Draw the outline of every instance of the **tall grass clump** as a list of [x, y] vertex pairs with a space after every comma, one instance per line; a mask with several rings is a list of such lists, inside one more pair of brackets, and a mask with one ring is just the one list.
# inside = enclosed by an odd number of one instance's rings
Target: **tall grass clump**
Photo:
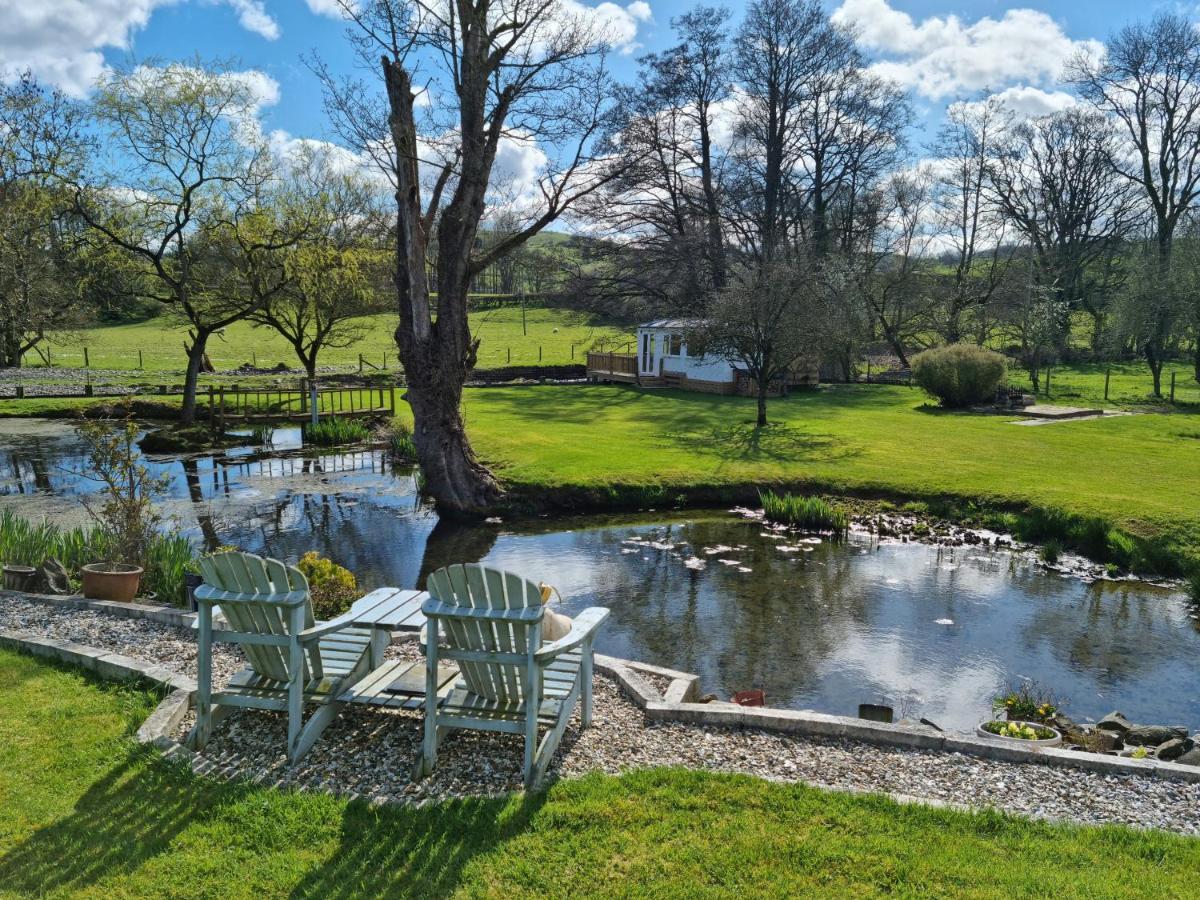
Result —
[[366, 440], [370, 433], [366, 426], [355, 420], [329, 417], [314, 424], [306, 425], [304, 432], [305, 438], [312, 444], [320, 446], [332, 446], [360, 442]]
[[994, 400], [998, 388], [1007, 371], [1007, 359], [1003, 355], [975, 345], [963, 343], [927, 350], [912, 358], [912, 374], [914, 382], [937, 398], [943, 407], [956, 408]]
[[404, 423], [394, 419], [387, 430], [387, 441], [391, 457], [398, 462], [417, 462], [417, 453], [410, 429]]
[[807, 531], [823, 531], [843, 535], [849, 530], [849, 515], [844, 509], [819, 497], [811, 497], [786, 493], [781, 495], [768, 490], [759, 492], [765, 518], [770, 521], [794, 526]]
[[[110, 556], [112, 550], [106, 532], [100, 527], [77, 527], [65, 529], [46, 521], [33, 523], [7, 509], [0, 513], [0, 564], [22, 565], [37, 568], [50, 558], [59, 561], [73, 579], [77, 579], [82, 566]], [[141, 582], [144, 592], [154, 592], [161, 601], [182, 605], [185, 597], [184, 571], [193, 554], [193, 548], [187, 538], [174, 532], [152, 534], [147, 543], [143, 560], [145, 571]]]

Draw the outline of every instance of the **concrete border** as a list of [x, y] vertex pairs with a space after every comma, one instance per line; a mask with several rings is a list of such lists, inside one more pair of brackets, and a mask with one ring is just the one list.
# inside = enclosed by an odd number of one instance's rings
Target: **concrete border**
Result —
[[[1200, 782], [1200, 768], [1152, 759], [1142, 760], [1054, 748], [1027, 748], [976, 736], [943, 733], [922, 725], [888, 724], [809, 711], [745, 706], [723, 702], [700, 703], [700, 676], [646, 663], [595, 654], [595, 669], [613, 678], [650, 720], [739, 729], [754, 729], [829, 739], [853, 740], [883, 746], [963, 754], [996, 761], [1037, 764], [1080, 769], [1122, 777], [1151, 777], [1173, 781]], [[75, 664], [110, 679], [142, 679], [166, 687], [171, 691], [138, 732], [138, 742], [155, 744], [172, 756], [182, 753], [192, 758], [193, 769], [203, 761], [169, 737], [190, 709], [197, 688], [194, 681], [162, 666], [107, 651], [30, 634], [0, 631], [0, 647], [20, 648], [36, 655]], [[191, 627], [195, 615], [169, 606], [89, 600], [0, 590], [0, 597], [11, 596], [72, 609], [84, 609], [124, 618], [146, 619], [178, 627]], [[671, 680], [663, 693], [646, 679], [647, 674]]]

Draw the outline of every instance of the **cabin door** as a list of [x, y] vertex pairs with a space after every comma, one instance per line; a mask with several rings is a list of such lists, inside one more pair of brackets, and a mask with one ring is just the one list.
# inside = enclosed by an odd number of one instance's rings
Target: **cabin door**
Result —
[[655, 336], [649, 333], [644, 332], [641, 337], [641, 343], [640, 364], [639, 373], [642, 375], [655, 375], [657, 372], [656, 343]]

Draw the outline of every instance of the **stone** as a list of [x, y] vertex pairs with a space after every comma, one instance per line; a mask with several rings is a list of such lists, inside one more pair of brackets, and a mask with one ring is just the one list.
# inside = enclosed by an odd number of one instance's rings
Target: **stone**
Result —
[[1121, 712], [1114, 711], [1105, 716], [1096, 724], [1096, 728], [1103, 730], [1116, 732], [1123, 735], [1133, 727], [1133, 723], [1123, 716]]
[[1046, 723], [1060, 732], [1065, 735], [1071, 732], [1080, 731], [1079, 727], [1071, 718], [1060, 712], [1056, 712]]
[[1193, 748], [1175, 759], [1174, 762], [1179, 764], [1200, 767], [1200, 748]]
[[1189, 737], [1187, 727], [1179, 726], [1149, 725], [1135, 725], [1125, 733], [1124, 740], [1126, 744], [1136, 746], [1150, 746], [1155, 747], [1177, 738], [1181, 739]]
[[1194, 749], [1195, 745], [1193, 741], [1189, 738], [1174, 738], [1159, 745], [1155, 753], [1155, 757], [1161, 760], [1175, 760]]
[[1073, 730], [1063, 734], [1092, 752], [1107, 753], [1116, 751], [1122, 748], [1121, 736], [1113, 731], [1090, 728], [1086, 726], [1078, 726]]

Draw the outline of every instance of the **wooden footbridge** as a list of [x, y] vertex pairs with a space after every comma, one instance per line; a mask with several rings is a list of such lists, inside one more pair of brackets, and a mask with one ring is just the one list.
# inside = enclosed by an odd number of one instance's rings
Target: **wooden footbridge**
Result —
[[395, 415], [395, 392], [393, 386], [311, 386], [292, 389], [229, 389], [222, 387], [210, 387], [207, 394], [209, 418], [214, 427], [224, 430], [229, 426], [259, 422], [286, 421], [315, 422], [324, 417], [347, 417], [370, 418]]

